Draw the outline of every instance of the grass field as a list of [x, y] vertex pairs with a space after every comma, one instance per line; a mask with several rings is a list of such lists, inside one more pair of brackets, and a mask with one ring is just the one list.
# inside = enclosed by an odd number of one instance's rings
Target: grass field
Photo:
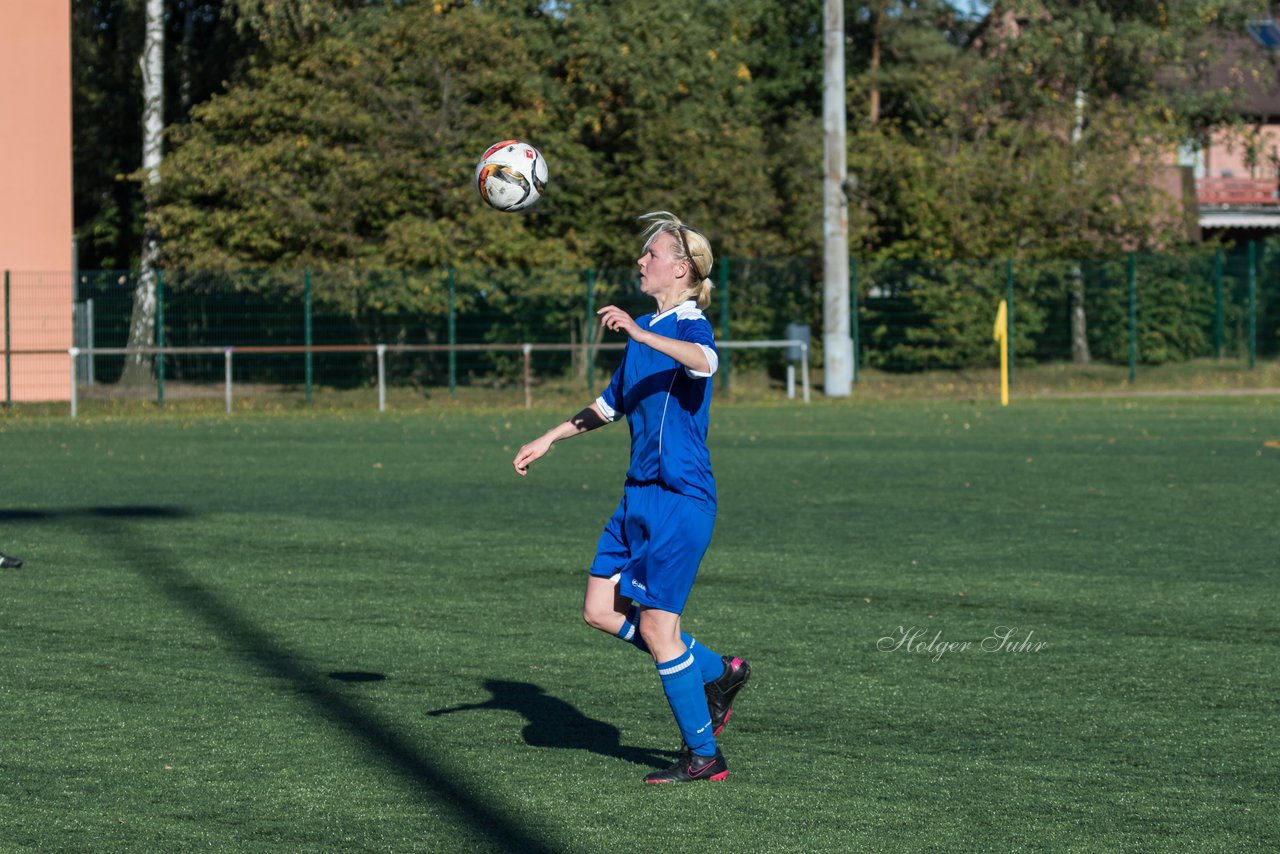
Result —
[[721, 406], [713, 415], [712, 451], [722, 497], [717, 532], [686, 615], [686, 627], [709, 647], [751, 659], [756, 671], [721, 742], [732, 769], [727, 784], [645, 788], [640, 776], [668, 761], [678, 741], [651, 665], [631, 648], [585, 628], [579, 615], [584, 568], [619, 493], [626, 457], [625, 427], [562, 443], [522, 481], [509, 470], [513, 451], [566, 411], [193, 415], [0, 419], [0, 549], [25, 558], [26, 568], [0, 573], [0, 851], [1005, 851], [1274, 851], [1280, 848], [1280, 622], [1279, 618], [1280, 398], [1023, 400], [1008, 409], [960, 400]]

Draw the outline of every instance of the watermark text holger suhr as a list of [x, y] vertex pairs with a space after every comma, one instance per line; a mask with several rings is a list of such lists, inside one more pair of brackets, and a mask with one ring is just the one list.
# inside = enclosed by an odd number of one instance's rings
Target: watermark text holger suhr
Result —
[[946, 654], [970, 652], [1018, 654], [1040, 652], [1048, 646], [1047, 642], [1033, 639], [1034, 630], [1020, 631], [1017, 627], [997, 626], [990, 634], [979, 641], [963, 640], [945, 640], [940, 629], [934, 630], [931, 637], [928, 628], [898, 626], [895, 632], [879, 639], [876, 645], [878, 650], [888, 652], [903, 652], [927, 655], [935, 662], [940, 661]]

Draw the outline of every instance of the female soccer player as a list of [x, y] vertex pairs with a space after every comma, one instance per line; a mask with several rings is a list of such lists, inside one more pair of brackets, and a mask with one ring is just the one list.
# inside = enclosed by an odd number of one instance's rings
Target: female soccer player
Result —
[[717, 495], [706, 444], [713, 375], [719, 363], [711, 326], [700, 310], [710, 302], [712, 254], [708, 239], [665, 210], [640, 217], [649, 224], [639, 265], [642, 292], [657, 300], [657, 312], [634, 319], [614, 305], [598, 310], [603, 328], [629, 335], [621, 362], [607, 388], [591, 406], [519, 449], [512, 463], [521, 476], [558, 441], [600, 427], [625, 414], [631, 436], [631, 456], [622, 501], [604, 529], [587, 580], [583, 619], [591, 626], [621, 638], [652, 656], [684, 742], [676, 765], [645, 776], [646, 784], [725, 779], [728, 767], [715, 741], [730, 717], [730, 704], [751, 675], [748, 662], [715, 654], [681, 630], [680, 617], [712, 535]]

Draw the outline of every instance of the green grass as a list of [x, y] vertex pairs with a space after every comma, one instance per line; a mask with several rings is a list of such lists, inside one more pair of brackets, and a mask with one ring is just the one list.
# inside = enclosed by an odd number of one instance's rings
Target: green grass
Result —
[[[0, 419], [0, 549], [26, 558], [26, 568], [1, 573], [0, 851], [689, 851], [1276, 851], [1280, 727], [1277, 723], [1280, 454], [1277, 398], [1021, 400], [1008, 409], [962, 400], [720, 406], [714, 414], [712, 448], [722, 499], [717, 531], [686, 615], [686, 628], [713, 649], [750, 658], [756, 671], [721, 742], [732, 768], [728, 784], [653, 789], [638, 783], [678, 742], [651, 665], [631, 648], [586, 629], [579, 617], [584, 568], [618, 495], [627, 456], [623, 427], [562, 443], [523, 481], [509, 471], [515, 448], [566, 413], [558, 409], [212, 415]], [[980, 643], [1004, 625], [1043, 648], [986, 653]], [[922, 630], [913, 652], [879, 641]], [[937, 656], [943, 641], [973, 645]]]

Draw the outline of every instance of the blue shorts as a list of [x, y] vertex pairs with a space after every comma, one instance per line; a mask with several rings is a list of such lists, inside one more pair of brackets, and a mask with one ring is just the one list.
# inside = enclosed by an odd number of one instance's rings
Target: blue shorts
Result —
[[701, 561], [711, 541], [715, 518], [703, 502], [674, 492], [656, 483], [627, 482], [622, 500], [603, 531], [590, 572], [592, 576], [609, 577], [620, 573], [619, 594], [644, 606], [678, 614], [683, 612]]

